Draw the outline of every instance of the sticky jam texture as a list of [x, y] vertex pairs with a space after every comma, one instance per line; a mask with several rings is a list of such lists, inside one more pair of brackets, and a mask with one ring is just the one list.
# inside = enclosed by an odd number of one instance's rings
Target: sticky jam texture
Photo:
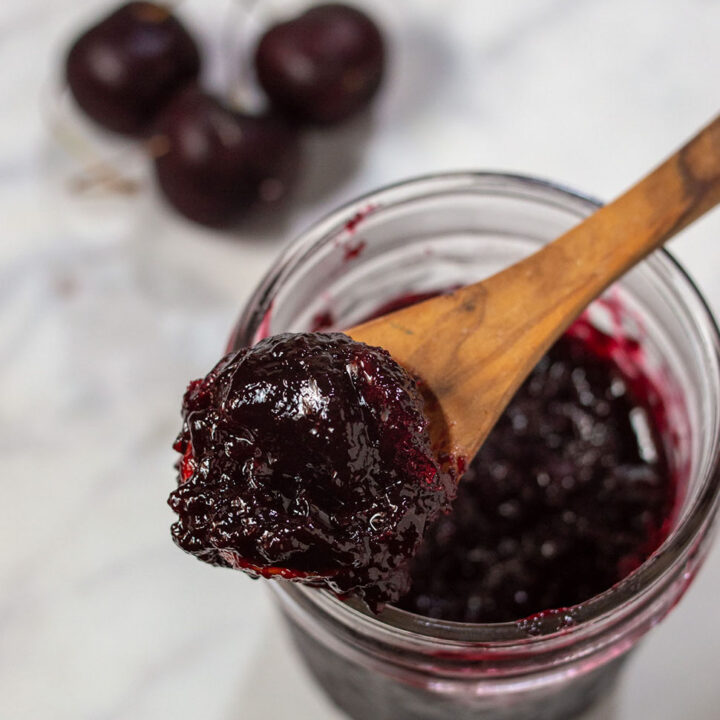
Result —
[[[604, 333], [582, 316], [548, 352], [525, 381], [461, 479], [451, 513], [440, 517], [429, 529], [411, 564], [412, 587], [395, 606], [426, 616], [460, 622], [501, 622], [518, 620], [532, 635], [534, 622], [550, 615], [557, 616], [559, 627], [573, 619], [573, 607], [610, 588], [644, 562], [667, 536], [676, 502], [676, 485], [663, 439], [674, 433], [655, 381], [644, 371], [645, 355], [637, 341], [622, 334], [621, 310], [614, 301], [599, 301], [612, 316], [618, 335]], [[397, 297], [373, 312], [374, 318], [438, 295], [435, 291]], [[332, 327], [335, 321], [330, 311], [315, 316], [314, 327], [317, 331]]]
[[254, 577], [279, 577], [327, 587], [337, 594], [357, 593], [375, 610], [384, 602], [397, 600], [410, 586], [408, 562], [420, 543], [427, 525], [448, 509], [456, 488], [451, 478], [441, 471], [430, 449], [421, 396], [409, 375], [383, 350], [358, 343], [338, 332], [277, 335], [225, 356], [206, 377], [191, 383], [183, 399], [183, 426], [174, 447], [183, 456], [178, 465], [178, 488], [170, 495], [169, 504], [179, 517], [172, 527], [173, 538], [180, 547], [208, 563], [244, 570]]
[[431, 617], [463, 622], [494, 622], [513, 621], [551, 609], [572, 607], [606, 590], [639, 566], [666, 537], [676, 491], [656, 421], [664, 416], [652, 384], [634, 367], [633, 377], [621, 371], [613, 357], [614, 339], [581, 320], [548, 352], [522, 386], [462, 478], [452, 513], [435, 521], [412, 563], [412, 589], [396, 604], [403, 609]]

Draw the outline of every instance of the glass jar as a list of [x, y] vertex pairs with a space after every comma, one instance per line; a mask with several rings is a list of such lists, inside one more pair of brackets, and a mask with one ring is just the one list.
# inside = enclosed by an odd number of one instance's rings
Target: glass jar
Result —
[[[434, 620], [390, 607], [375, 617], [355, 602], [338, 600], [330, 593], [281, 581], [271, 584], [302, 656], [320, 685], [350, 717], [363, 720], [470, 719], [552, 720], [572, 717], [599, 697], [607, 695], [629, 650], [672, 608], [688, 587], [708, 551], [720, 487], [720, 338], [711, 314], [690, 279], [667, 251], [658, 251], [630, 272], [588, 311], [591, 321], [611, 333], [636, 339], [643, 347], [647, 374], [655, 376], [667, 413], [666, 447], [679, 483], [677, 508], [667, 540], [645, 563], [609, 590], [572, 609], [541, 614], [529, 620], [494, 624], [469, 624]], [[374, 192], [330, 214], [292, 243], [252, 296], [236, 327], [230, 346], [241, 347], [269, 334], [310, 329], [330, 320], [336, 328], [349, 327], [395, 297], [474, 282], [511, 264], [564, 232], [600, 206], [598, 202], [559, 186], [531, 178], [487, 173], [461, 173], [421, 178]]]

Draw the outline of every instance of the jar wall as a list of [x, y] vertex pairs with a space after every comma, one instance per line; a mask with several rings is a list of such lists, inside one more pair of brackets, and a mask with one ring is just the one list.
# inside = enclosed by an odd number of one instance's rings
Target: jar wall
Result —
[[315, 680], [339, 708], [354, 720], [494, 720], [570, 720], [598, 701], [611, 694], [627, 655], [619, 657], [600, 667], [571, 679], [559, 678], [557, 682], [536, 687], [531, 683], [501, 693], [497, 687], [494, 692], [481, 694], [476, 680], [445, 682], [428, 678], [426, 685], [404, 681], [378, 669], [329, 651], [328, 647], [285, 615], [293, 642]]
[[[644, 565], [612, 589], [565, 615], [552, 613], [531, 623], [484, 625], [440, 623], [392, 608], [375, 618], [324, 593], [279, 583], [274, 586], [300, 652], [318, 682], [340, 707], [356, 720], [443, 720], [447, 718], [563, 720], [608, 693], [628, 652], [674, 605], [690, 583], [707, 550], [718, 498], [717, 464], [720, 451], [720, 378], [717, 330], [700, 296], [668, 254], [659, 252], [631, 272], [590, 309], [590, 320], [609, 333], [633, 338], [642, 345], [647, 365], [642, 371], [655, 378], [667, 410], [666, 446], [678, 483], [679, 501], [670, 538]], [[230, 345], [241, 346], [273, 333], [313, 329], [318, 317], [338, 328], [352, 326], [388, 301], [403, 295], [443, 289], [480, 280], [509, 265], [561, 234], [599, 206], [592, 200], [537, 180], [490, 174], [461, 174], [422, 179], [385, 189], [332, 214], [299, 238], [257, 290], [240, 320]]]

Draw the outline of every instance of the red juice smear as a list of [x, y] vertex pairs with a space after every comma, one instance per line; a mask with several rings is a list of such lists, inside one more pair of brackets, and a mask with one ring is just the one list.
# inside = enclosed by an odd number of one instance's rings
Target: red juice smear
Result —
[[344, 230], [349, 234], [354, 234], [367, 217], [378, 209], [380, 205], [368, 204], [367, 206], [357, 211], [344, 225]]
[[345, 245], [343, 258], [345, 262], [358, 258], [366, 247], [367, 243], [363, 240], [360, 240], [354, 243], [349, 243]]
[[326, 330], [330, 328], [335, 324], [335, 320], [333, 314], [327, 310], [318, 313], [312, 318], [310, 331], [314, 332], [318, 332]]

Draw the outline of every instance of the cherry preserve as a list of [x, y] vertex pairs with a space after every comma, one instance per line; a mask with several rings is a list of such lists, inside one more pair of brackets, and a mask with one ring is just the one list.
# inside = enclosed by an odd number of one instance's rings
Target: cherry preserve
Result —
[[[473, 623], [507, 622], [577, 605], [608, 589], [644, 562], [666, 537], [676, 492], [660, 433], [664, 410], [652, 382], [634, 366], [630, 374], [621, 370], [620, 356], [641, 352], [597, 330], [584, 319], [577, 321], [534, 368], [469, 466], [457, 488], [431, 452], [421, 396], [412, 378], [383, 350], [355, 342], [341, 333], [325, 332], [333, 317], [327, 312], [316, 320], [315, 332], [274, 336], [227, 355], [205, 378], [191, 382], [183, 402], [184, 425], [174, 447], [182, 454], [177, 488], [169, 501], [178, 518], [171, 531], [177, 545], [208, 563], [242, 570], [254, 577], [277, 577], [328, 588], [339, 595], [356, 594], [376, 613], [386, 603], [432, 618]], [[402, 297], [378, 309], [376, 316], [430, 297], [426, 294]]]
[[[517, 393], [461, 479], [451, 512], [438, 519], [428, 531], [411, 564], [412, 589], [395, 605], [405, 610], [438, 619], [477, 623], [506, 622], [581, 603], [610, 588], [646, 560], [667, 536], [676, 498], [676, 489], [661, 435], [666, 411], [652, 381], [641, 372], [642, 352], [634, 341], [610, 337], [582, 318], [547, 352]], [[376, 310], [374, 318], [437, 295], [434, 291], [397, 298]], [[315, 330], [329, 327], [334, 321], [329, 313], [316, 317]]]
[[412, 589], [398, 604], [403, 609], [441, 619], [478, 623], [511, 621], [547, 610], [576, 605], [606, 590], [639, 566], [664, 539], [674, 502], [674, 486], [645, 385], [625, 377], [611, 357], [601, 352], [612, 345], [609, 338], [594, 345], [572, 333], [561, 338], [539, 363], [509, 405], [461, 480], [453, 509], [430, 529], [412, 564]]
[[254, 577], [277, 577], [327, 587], [338, 594], [355, 593], [375, 610], [384, 602], [397, 600], [410, 588], [408, 561], [417, 549], [427, 526], [448, 508], [456, 488], [452, 477], [442, 471], [431, 450], [422, 398], [412, 378], [384, 350], [359, 343], [340, 333], [300, 333], [273, 336], [224, 357], [205, 378], [191, 382], [183, 401], [184, 424], [174, 447], [183, 456], [179, 466], [179, 485], [168, 501], [178, 517], [171, 530], [178, 546], [209, 563], [243, 570]]

